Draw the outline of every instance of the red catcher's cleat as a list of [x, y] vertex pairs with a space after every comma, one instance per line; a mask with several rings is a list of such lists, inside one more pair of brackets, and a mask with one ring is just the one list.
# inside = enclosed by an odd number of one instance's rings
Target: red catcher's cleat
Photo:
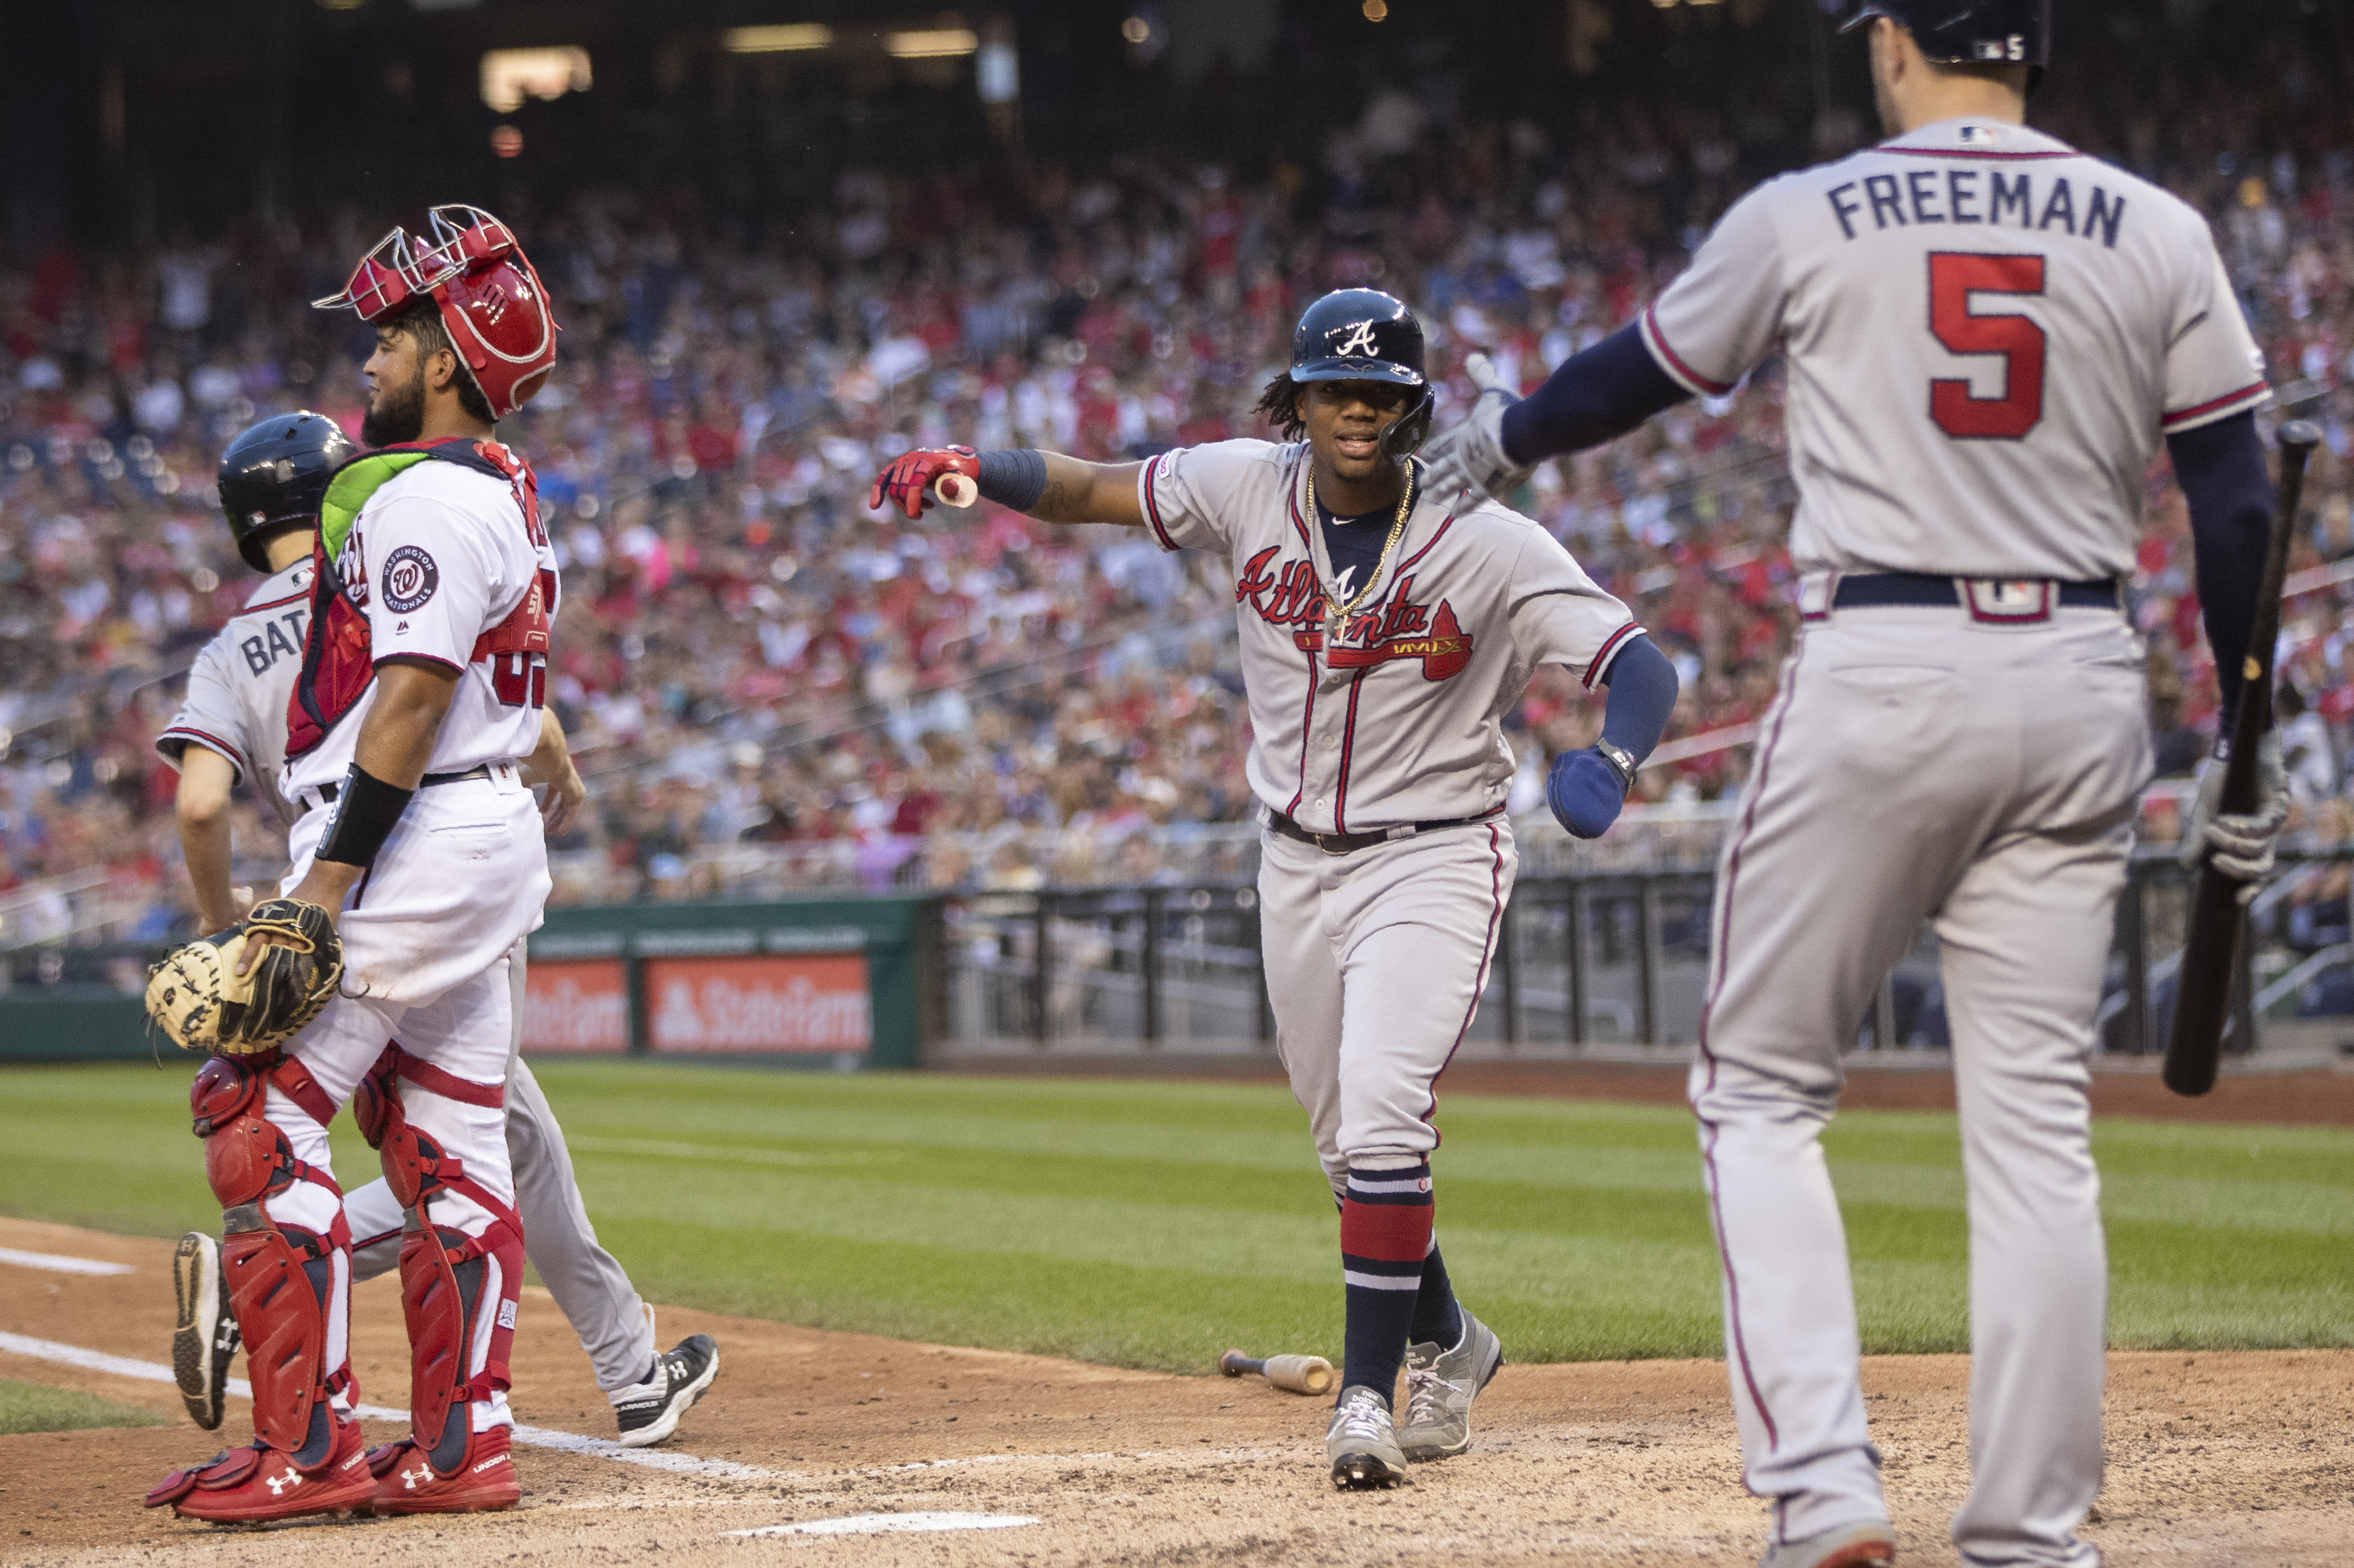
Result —
[[329, 1459], [309, 1469], [296, 1466], [289, 1455], [259, 1443], [226, 1451], [206, 1465], [174, 1472], [146, 1496], [146, 1507], [172, 1506], [176, 1516], [223, 1523], [263, 1522], [346, 1510], [367, 1511], [376, 1489], [357, 1422], [341, 1421]]
[[[413, 1441], [406, 1439], [370, 1450], [366, 1459], [375, 1478], [374, 1511], [379, 1515], [494, 1511], [515, 1507], [521, 1495], [511, 1457], [510, 1428], [502, 1426], [472, 1435], [462, 1469], [453, 1475], [440, 1476]], [[452, 1420], [465, 1421], [469, 1414], [461, 1406], [450, 1414]]]

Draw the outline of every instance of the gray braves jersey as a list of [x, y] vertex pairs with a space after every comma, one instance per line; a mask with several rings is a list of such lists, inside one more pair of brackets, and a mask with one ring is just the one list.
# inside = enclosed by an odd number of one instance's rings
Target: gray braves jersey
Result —
[[1335, 636], [1330, 634], [1324, 585], [1333, 578], [1320, 528], [1309, 524], [1308, 446], [1239, 440], [1164, 452], [1144, 464], [1139, 487], [1150, 534], [1164, 549], [1212, 548], [1229, 556], [1235, 577], [1243, 667], [1253, 734], [1246, 771], [1257, 799], [1315, 832], [1350, 832], [1480, 815], [1502, 805], [1517, 764], [1500, 723], [1539, 662], [1565, 663], [1591, 686], [1640, 628], [1540, 526], [1490, 501], [1458, 509], [1453, 500], [1419, 494], [1392, 556], [1358, 602]]
[[201, 651], [191, 669], [183, 705], [154, 743], [159, 753], [176, 768], [186, 746], [197, 744], [224, 757], [250, 788], [269, 800], [283, 823], [291, 825], [294, 810], [275, 788], [284, 761], [288, 702], [302, 663], [312, 570], [308, 558], [266, 578], [243, 607]]
[[2257, 407], [2267, 396], [2260, 354], [2240, 313], [2204, 218], [2174, 196], [2023, 126], [1956, 119], [1925, 127], [1846, 159], [1771, 180], [1731, 207], [1687, 270], [1641, 318], [1644, 339], [1664, 369], [1692, 392], [1719, 396], [1776, 349], [1787, 360], [1789, 460], [1801, 493], [1790, 546], [1801, 570], [1906, 570], [1982, 577], [2084, 580], [2132, 574], [2146, 470], [2159, 438]]

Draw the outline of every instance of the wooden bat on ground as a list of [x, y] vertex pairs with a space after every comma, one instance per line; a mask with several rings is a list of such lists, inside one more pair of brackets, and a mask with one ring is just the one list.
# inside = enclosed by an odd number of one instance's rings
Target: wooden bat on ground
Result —
[[1218, 1368], [1226, 1377], [1239, 1377], [1247, 1373], [1262, 1373], [1273, 1386], [1297, 1393], [1317, 1395], [1331, 1392], [1336, 1375], [1331, 1362], [1319, 1356], [1293, 1354], [1278, 1355], [1262, 1360], [1251, 1358], [1239, 1350], [1229, 1350], [1221, 1356]]
[[[2218, 870], [2210, 858], [2202, 860], [2186, 930], [2174, 1015], [2161, 1075], [2168, 1089], [2186, 1097], [2204, 1096], [2213, 1086], [2247, 919], [2238, 895], [2245, 885]], [[2285, 564], [2308, 458], [2323, 438], [2317, 425], [2293, 420], [2278, 430], [2281, 459], [2278, 493], [2218, 810], [2221, 814], [2250, 813], [2258, 806], [2258, 754], [2260, 742], [2272, 725], [2272, 668], [2280, 620]]]

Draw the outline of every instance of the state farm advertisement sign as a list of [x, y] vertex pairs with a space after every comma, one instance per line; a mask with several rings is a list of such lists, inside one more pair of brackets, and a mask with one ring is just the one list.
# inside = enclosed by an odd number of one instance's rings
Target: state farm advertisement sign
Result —
[[642, 962], [650, 1048], [656, 1052], [865, 1052], [873, 1042], [866, 956], [854, 952], [650, 958]]
[[527, 964], [523, 1042], [525, 1053], [623, 1053], [629, 1044], [629, 1002], [624, 966], [620, 959], [547, 959], [534, 958]]

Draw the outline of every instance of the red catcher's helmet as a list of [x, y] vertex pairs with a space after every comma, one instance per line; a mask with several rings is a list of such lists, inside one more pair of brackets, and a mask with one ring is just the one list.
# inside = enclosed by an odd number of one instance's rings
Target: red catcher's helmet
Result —
[[413, 239], [397, 225], [359, 261], [343, 293], [313, 302], [315, 309], [354, 309], [363, 321], [371, 321], [419, 297], [433, 298], [451, 343], [496, 418], [504, 418], [527, 402], [541, 387], [555, 361], [558, 327], [537, 274], [508, 227], [482, 208], [457, 203], [433, 207], [429, 212], [430, 243]]

